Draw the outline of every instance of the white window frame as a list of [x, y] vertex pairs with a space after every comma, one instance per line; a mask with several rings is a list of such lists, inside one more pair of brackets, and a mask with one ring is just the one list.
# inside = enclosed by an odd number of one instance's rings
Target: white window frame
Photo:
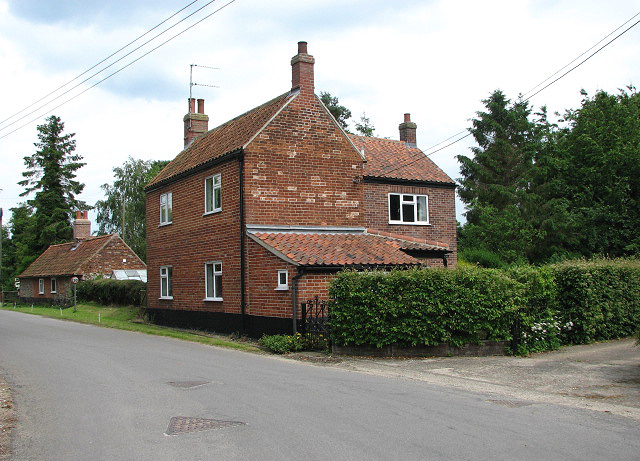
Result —
[[51, 278], [50, 288], [50, 292], [53, 293], [57, 293], [57, 279], [55, 278]]
[[[172, 272], [173, 267], [169, 265], [165, 266], [160, 266], [160, 299], [173, 299], [173, 287], [172, 289], [173, 281], [173, 276]], [[166, 280], [166, 285], [162, 285], [164, 280]]]
[[[172, 223], [172, 215], [173, 217], [172, 208], [172, 192], [167, 192], [160, 195], [160, 226], [167, 225]], [[163, 218], [163, 212], [165, 216]]]
[[[220, 291], [222, 291], [222, 261], [213, 261], [205, 263], [205, 301], [223, 301], [222, 293], [218, 293], [216, 281], [219, 277], [220, 281]], [[213, 286], [209, 287], [209, 267], [213, 268], [212, 269], [212, 285]], [[211, 287], [211, 294], [214, 296], [209, 296], [210, 292]]]
[[[284, 291], [289, 289], [289, 287], [288, 280], [289, 282], [288, 274], [288, 270], [278, 270], [277, 273], [277, 285], [275, 289], [276, 290], [280, 290]], [[284, 283], [282, 283], [282, 275], [284, 275]]]
[[[416, 225], [430, 225], [429, 212], [429, 204], [428, 195], [424, 194], [412, 194], [396, 192], [388, 193], [388, 212], [389, 224]], [[392, 219], [391, 210], [391, 196], [399, 196], [400, 206], [400, 219], [396, 220]], [[418, 221], [418, 206], [419, 198], [423, 197], [426, 209], [426, 220]], [[412, 222], [404, 220], [404, 215], [403, 205], [413, 205], [413, 210], [415, 221]]]
[[[209, 176], [205, 178], [204, 183], [205, 194], [204, 195], [204, 215], [216, 213], [222, 211], [221, 184], [221, 174], [214, 174], [216, 175]], [[209, 187], [211, 190], [210, 194], [211, 198], [211, 203], [209, 203], [208, 198], [208, 193]], [[216, 195], [218, 198], [218, 207], [216, 207]]]
[[45, 285], [44, 278], [39, 278], [39, 288], [38, 293], [40, 294], [44, 294], [45, 292]]

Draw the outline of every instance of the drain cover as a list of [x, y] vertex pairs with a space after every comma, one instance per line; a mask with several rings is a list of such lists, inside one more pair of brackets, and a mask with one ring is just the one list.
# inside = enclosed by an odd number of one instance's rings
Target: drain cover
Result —
[[196, 380], [192, 381], [173, 381], [166, 383], [174, 387], [186, 389], [198, 387], [203, 386], [210, 383], [210, 381]]
[[487, 401], [498, 405], [499, 405], [511, 408], [517, 408], [525, 406], [532, 405], [532, 404], [533, 403], [524, 401], [506, 400], [489, 400]]
[[229, 421], [188, 417], [172, 417], [166, 430], [165, 435], [177, 435], [185, 433], [204, 431], [236, 426], [245, 425], [245, 423], [237, 421]]

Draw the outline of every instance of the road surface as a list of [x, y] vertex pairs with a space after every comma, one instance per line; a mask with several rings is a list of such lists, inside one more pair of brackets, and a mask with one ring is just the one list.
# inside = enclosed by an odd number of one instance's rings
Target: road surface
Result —
[[170, 339], [97, 327], [0, 310], [0, 372], [14, 388], [18, 418], [12, 460], [157, 460], [480, 460], [594, 460], [637, 459], [640, 448], [640, 432], [636, 421], [616, 415], [522, 400], [504, 401], [489, 394], [465, 392], [419, 381], [371, 375], [248, 353], [228, 350]]

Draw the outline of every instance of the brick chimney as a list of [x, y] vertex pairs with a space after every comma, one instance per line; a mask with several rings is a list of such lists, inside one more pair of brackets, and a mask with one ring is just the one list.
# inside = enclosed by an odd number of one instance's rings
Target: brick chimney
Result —
[[195, 109], [196, 99], [194, 98], [188, 98], [188, 113], [183, 117], [184, 125], [184, 148], [188, 147], [193, 141], [197, 137], [208, 131], [208, 125], [209, 117], [204, 114], [204, 99], [197, 99], [197, 114]]
[[91, 235], [91, 223], [88, 217], [88, 211], [76, 211], [76, 216], [75, 221], [73, 227], [73, 236], [75, 240], [81, 240], [88, 239]]
[[314, 64], [315, 60], [313, 56], [307, 54], [307, 42], [301, 41], [298, 44], [298, 54], [291, 59], [292, 73], [292, 90], [300, 89], [301, 94], [314, 95]]
[[411, 147], [417, 147], [416, 137], [416, 133], [417, 125], [413, 122], [411, 122], [410, 115], [409, 113], [404, 113], [404, 122], [399, 125], [400, 140], [405, 142]]

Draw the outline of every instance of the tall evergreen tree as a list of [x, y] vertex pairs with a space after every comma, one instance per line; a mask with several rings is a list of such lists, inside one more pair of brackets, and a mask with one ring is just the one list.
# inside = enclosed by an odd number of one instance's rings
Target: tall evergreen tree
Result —
[[115, 179], [112, 185], [106, 184], [101, 186], [106, 196], [104, 200], [98, 201], [95, 206], [97, 213], [97, 219], [99, 227], [99, 234], [119, 232], [125, 241], [140, 258], [146, 260], [146, 195], [143, 187], [163, 169], [169, 161], [146, 161], [130, 158], [120, 167], [113, 168]]
[[74, 134], [63, 134], [64, 124], [59, 117], [52, 115], [46, 119], [46, 123], [37, 127], [39, 141], [34, 144], [38, 150], [32, 155], [23, 158], [28, 171], [23, 172], [24, 179], [18, 183], [26, 188], [21, 197], [35, 192], [35, 198], [28, 201], [28, 205], [33, 208], [34, 229], [35, 237], [30, 250], [32, 256], [37, 256], [50, 245], [70, 240], [72, 236], [71, 218], [74, 210], [87, 207], [83, 202], [77, 200], [76, 196], [82, 192], [84, 185], [75, 180], [77, 170], [86, 164], [81, 163], [82, 156], [74, 153], [76, 143], [73, 139]]
[[339, 124], [344, 130], [348, 132], [348, 127], [347, 120], [352, 116], [351, 111], [344, 106], [340, 105], [338, 97], [334, 97], [328, 92], [320, 92], [320, 98], [323, 103]]
[[356, 131], [358, 131], [361, 136], [370, 137], [374, 136], [374, 132], [375, 128], [368, 117], [363, 113], [360, 118], [360, 122], [356, 124]]

